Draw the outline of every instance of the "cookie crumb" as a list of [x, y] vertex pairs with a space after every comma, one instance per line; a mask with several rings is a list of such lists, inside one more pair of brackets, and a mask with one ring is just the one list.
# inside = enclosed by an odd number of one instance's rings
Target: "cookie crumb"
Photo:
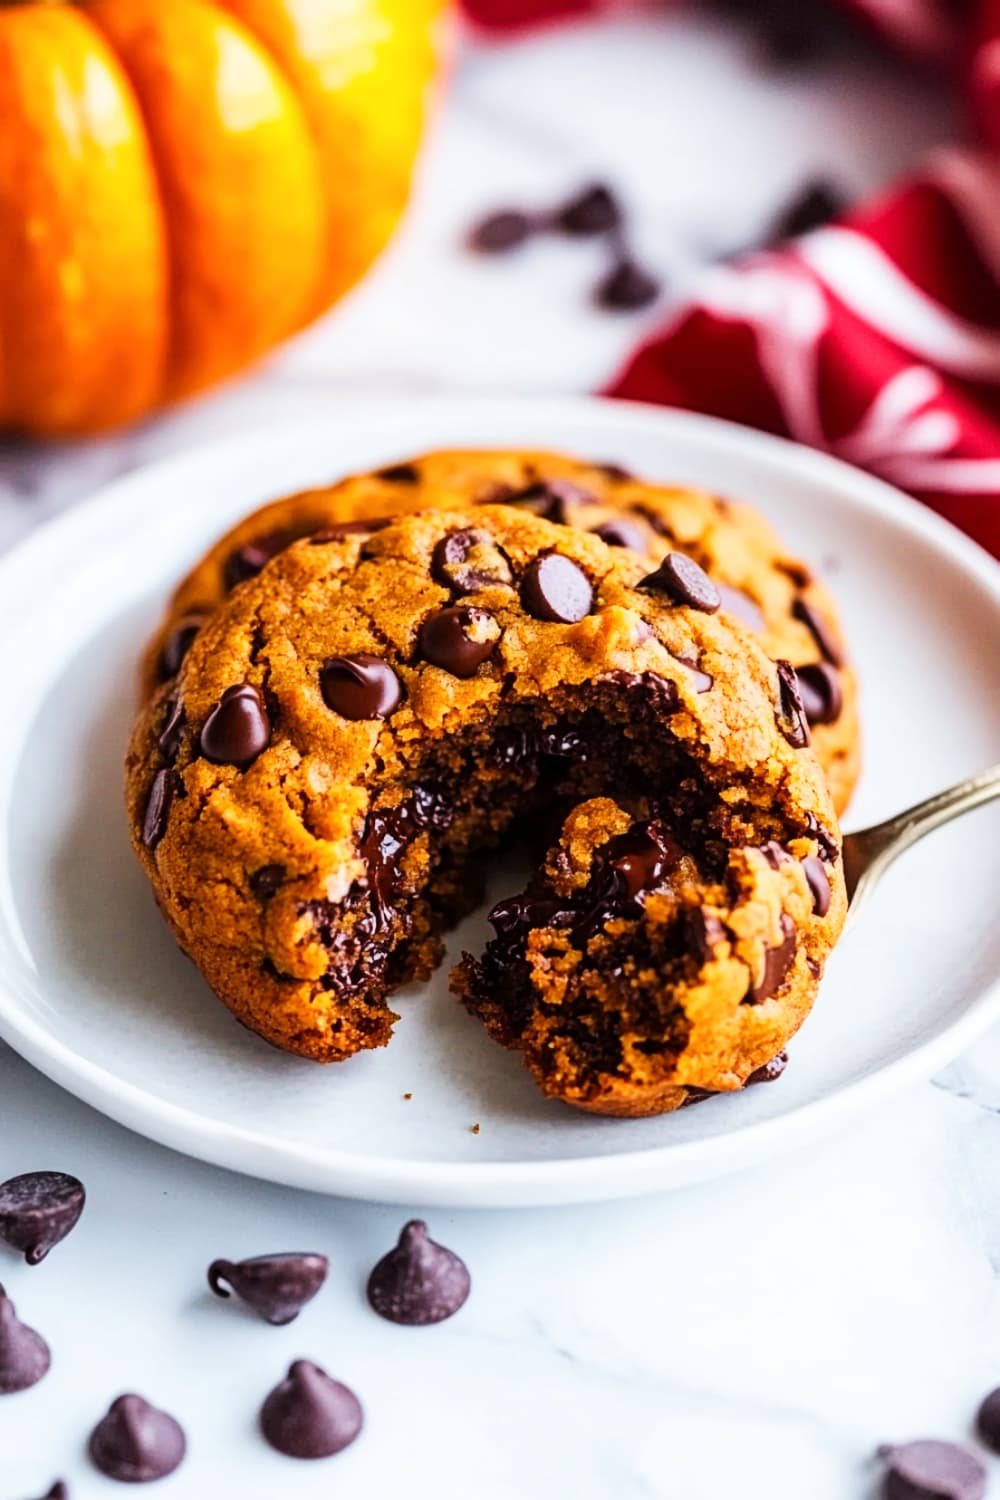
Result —
[[479, 1135], [481, 1127], [478, 1122], [471, 1125], [471, 1133], [475, 1135]]
[[410, 1101], [413, 1097], [412, 1092], [405, 1092], [402, 1096], [403, 1100]]

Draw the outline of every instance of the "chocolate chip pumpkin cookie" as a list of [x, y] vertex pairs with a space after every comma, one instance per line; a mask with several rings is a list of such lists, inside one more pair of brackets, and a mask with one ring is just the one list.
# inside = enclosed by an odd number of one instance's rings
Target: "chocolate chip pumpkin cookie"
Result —
[[493, 452], [439, 452], [276, 501], [244, 519], [220, 540], [180, 585], [143, 665], [146, 693], [174, 675], [198, 629], [233, 587], [255, 575], [291, 541], [324, 529], [362, 528], [391, 516], [433, 507], [453, 509], [481, 503], [506, 503], [598, 535], [610, 545], [637, 550], [654, 566], [671, 550], [690, 555], [717, 581], [725, 608], [755, 630], [772, 658], [790, 661], [799, 674], [799, 685], [818, 758], [824, 766], [838, 813], [846, 807], [859, 771], [860, 740], [854, 675], [846, 660], [834, 605], [827, 591], [800, 562], [789, 556], [766, 523], [750, 509], [702, 492], [644, 483], [615, 466], [587, 463], [547, 453]]
[[392, 992], [440, 962], [442, 929], [467, 907], [485, 854], [559, 807], [566, 821], [536, 882], [481, 960], [467, 959], [454, 980], [466, 1004], [505, 1044], [517, 1046], [548, 1093], [604, 1113], [656, 1113], [684, 1103], [688, 1091], [736, 1088], [777, 1054], [807, 1013], [846, 910], [837, 827], [791, 666], [772, 663], [690, 558], [670, 552], [655, 570], [636, 552], [505, 504], [407, 515], [374, 531], [348, 529], [293, 542], [221, 602], [194, 638], [176, 673], [142, 709], [128, 750], [127, 801], [135, 847], [178, 940], [234, 1015], [280, 1048], [325, 1062], [389, 1040]]

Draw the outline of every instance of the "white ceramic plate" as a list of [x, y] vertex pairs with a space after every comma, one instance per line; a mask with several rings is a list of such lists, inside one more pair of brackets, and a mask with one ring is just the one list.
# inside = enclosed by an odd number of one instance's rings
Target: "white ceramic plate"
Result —
[[[648, 1121], [599, 1120], [542, 1100], [515, 1057], [498, 1049], [447, 994], [447, 965], [432, 984], [401, 998], [402, 1019], [390, 1048], [327, 1070], [278, 1054], [235, 1025], [172, 943], [128, 846], [121, 797], [121, 759], [134, 702], [136, 658], [172, 584], [219, 531], [250, 507], [278, 493], [438, 446], [549, 446], [624, 464], [650, 476], [705, 485], [756, 503], [835, 587], [862, 675], [867, 767], [851, 822], [870, 822], [996, 759], [1000, 751], [1000, 567], [927, 510], [857, 472], [803, 449], [708, 419], [594, 400], [535, 400], [530, 403], [442, 401], [333, 409], [325, 424], [278, 430], [211, 447], [129, 477], [37, 534], [0, 564], [0, 829], [0, 1034], [33, 1064], [79, 1097], [145, 1135], [199, 1157], [269, 1179], [350, 1196], [430, 1205], [555, 1203], [627, 1196], [722, 1173], [806, 1140], [904, 1080], [933, 1072], [1000, 1012], [1000, 923], [1000, 808], [987, 808], [927, 840], [894, 870], [831, 961], [816, 1010], [792, 1048], [792, 1063], [780, 1083]], [[456, 933], [451, 951], [484, 940], [482, 916]]]

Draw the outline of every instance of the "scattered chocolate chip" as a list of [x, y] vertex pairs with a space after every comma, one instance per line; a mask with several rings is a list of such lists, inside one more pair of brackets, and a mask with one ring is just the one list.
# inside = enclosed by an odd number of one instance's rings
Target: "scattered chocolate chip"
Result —
[[992, 1453], [1000, 1455], [1000, 1387], [989, 1393], [982, 1402], [976, 1415], [976, 1430], [982, 1442]]
[[760, 979], [750, 985], [743, 1003], [760, 1004], [772, 997], [781, 986], [793, 961], [796, 949], [796, 931], [791, 918], [783, 912], [780, 919], [780, 926], [783, 937], [781, 943], [765, 951], [763, 970]]
[[162, 679], [168, 680], [177, 674], [194, 640], [209, 616], [202, 613], [191, 613], [181, 619], [168, 636], [162, 648], [160, 663]]
[[276, 1450], [287, 1456], [304, 1459], [317, 1459], [332, 1456], [348, 1447], [359, 1436], [363, 1423], [362, 1407], [355, 1394], [346, 1386], [330, 1377], [316, 1364], [300, 1359], [292, 1364], [285, 1379], [270, 1392], [261, 1407], [260, 1424], [264, 1438]]
[[721, 599], [721, 607], [747, 625], [756, 632], [763, 632], [767, 626], [762, 612], [756, 602], [742, 590], [721, 583], [716, 586]]
[[594, 289], [593, 297], [597, 306], [614, 311], [628, 311], [641, 309], [655, 301], [660, 295], [662, 288], [660, 281], [629, 257], [625, 256], [618, 261]]
[[460, 529], [450, 532], [437, 543], [432, 554], [431, 573], [436, 582], [460, 595], [464, 595], [495, 584], [508, 585], [513, 581], [509, 562], [491, 535], [483, 530]]
[[68, 1487], [63, 1480], [56, 1480], [45, 1495], [40, 1500], [69, 1500], [69, 1492]]
[[768, 245], [776, 245], [805, 234], [824, 225], [843, 212], [847, 205], [843, 193], [830, 181], [818, 178], [804, 187], [781, 209], [767, 236]]
[[825, 916], [829, 910], [831, 902], [831, 888], [825, 866], [818, 856], [809, 856], [802, 861], [806, 879], [813, 896], [814, 912], [821, 917]]
[[227, 688], [218, 703], [208, 716], [201, 731], [199, 743], [202, 756], [216, 764], [231, 764], [244, 771], [269, 746], [271, 735], [271, 724], [261, 693], [248, 682]]
[[354, 721], [388, 718], [401, 701], [403, 694], [402, 684], [394, 669], [382, 659], [366, 653], [359, 653], [348, 656], [329, 658], [320, 671], [320, 687], [326, 705], [343, 718]]
[[800, 595], [794, 602], [792, 612], [794, 616], [807, 626], [825, 660], [835, 667], [843, 666], [843, 654], [829, 622], [822, 612]]
[[838, 719], [843, 707], [843, 693], [836, 669], [824, 662], [800, 666], [796, 671], [799, 693], [807, 722], [812, 725], [833, 723]]
[[576, 237], [592, 236], [606, 233], [619, 227], [623, 220], [622, 208], [613, 190], [604, 183], [594, 183], [587, 186], [554, 212], [551, 221], [552, 227], [562, 233]]
[[377, 471], [375, 477], [386, 482], [402, 484], [415, 484], [419, 482], [420, 472], [417, 466], [411, 462], [404, 462], [389, 466]]
[[318, 545], [343, 540], [351, 536], [368, 537], [386, 528], [390, 523], [389, 518], [373, 518], [368, 520], [357, 520], [338, 523], [314, 534], [310, 539], [311, 544]]
[[641, 524], [622, 517], [604, 522], [591, 530], [607, 544], [614, 547], [623, 547], [638, 551], [644, 551], [647, 544], [647, 534]]
[[666, 594], [674, 603], [708, 613], [714, 613], [722, 606], [718, 589], [701, 567], [692, 559], [681, 553], [671, 552], [665, 557], [655, 571], [642, 579], [635, 587], [644, 591]]
[[[470, 1292], [471, 1279], [464, 1263], [456, 1254], [430, 1239], [425, 1222], [413, 1219], [404, 1226], [397, 1245], [375, 1265], [367, 1282], [367, 1297], [372, 1308], [382, 1317], [397, 1324], [421, 1326], [437, 1323], [451, 1317], [463, 1306]], [[493, 921], [496, 913], [495, 908], [489, 917]]]
[[153, 1407], [137, 1394], [125, 1394], [117, 1398], [91, 1434], [89, 1445], [90, 1457], [100, 1472], [110, 1479], [128, 1483], [150, 1482], [163, 1478], [177, 1469], [185, 1456], [186, 1442], [183, 1430], [173, 1417]]
[[721, 920], [703, 906], [686, 908], [683, 921], [685, 942], [700, 966], [712, 961], [715, 947], [726, 938], [726, 930]]
[[458, 678], [464, 679], [473, 676], [480, 665], [491, 656], [500, 638], [500, 628], [493, 616], [486, 611], [469, 606], [454, 606], [436, 612], [423, 621], [419, 631], [419, 645], [421, 654], [425, 660]]
[[774, 1082], [783, 1075], [788, 1063], [788, 1052], [782, 1051], [769, 1061], [752, 1072], [746, 1080], [744, 1087], [747, 1087]]
[[251, 892], [255, 898], [261, 901], [271, 899], [284, 881], [286, 874], [286, 866], [278, 863], [263, 866], [250, 874], [248, 880]]
[[224, 583], [227, 591], [256, 576], [271, 559], [286, 548], [290, 540], [288, 533], [281, 531], [251, 540], [237, 548], [229, 555], [224, 566]]
[[179, 775], [174, 769], [167, 767], [157, 772], [151, 785], [143, 820], [142, 843], [149, 852], [153, 852], [165, 834], [173, 804], [184, 787]]
[[877, 1454], [887, 1465], [884, 1490], [886, 1500], [982, 1500], [986, 1492], [986, 1469], [974, 1455], [952, 1443], [938, 1440], [919, 1440], [904, 1444], [880, 1447]]
[[506, 253], [521, 246], [536, 230], [538, 222], [524, 211], [510, 209], [493, 212], [476, 223], [468, 234], [467, 241], [469, 248], [477, 252], [489, 254]]
[[27, 1264], [34, 1266], [40, 1263], [54, 1246], [64, 1239], [74, 1228], [83, 1211], [86, 1196], [84, 1186], [76, 1177], [58, 1171], [36, 1171], [15, 1176], [0, 1184], [0, 1240], [15, 1250], [23, 1253]]
[[521, 601], [526, 611], [536, 619], [566, 624], [578, 622], [591, 612], [593, 604], [593, 590], [590, 582], [583, 570], [569, 558], [558, 552], [549, 552], [535, 558], [526, 569], [521, 586]]
[[795, 670], [788, 661], [779, 660], [776, 664], [779, 702], [776, 719], [779, 729], [786, 740], [793, 748], [805, 748], [810, 742], [810, 735]]
[[0, 1285], [0, 1395], [8, 1395], [33, 1387], [47, 1372], [51, 1363], [51, 1355], [48, 1346], [39, 1334], [19, 1321], [13, 1304]]
[[172, 700], [168, 702], [163, 728], [158, 739], [158, 747], [165, 760], [171, 763], [175, 760], [180, 747], [186, 722], [186, 716], [181, 700]]
[[322, 1287], [328, 1272], [327, 1256], [313, 1253], [281, 1253], [250, 1258], [236, 1263], [223, 1259], [215, 1260], [208, 1269], [208, 1281], [212, 1292], [225, 1299], [233, 1292], [271, 1325], [280, 1326], [290, 1323]]
[[591, 492], [569, 480], [554, 478], [550, 480], [536, 482], [519, 491], [513, 491], [505, 495], [500, 503], [527, 508], [540, 517], [559, 524], [570, 524], [573, 511], [582, 506], [597, 503], [597, 497]]

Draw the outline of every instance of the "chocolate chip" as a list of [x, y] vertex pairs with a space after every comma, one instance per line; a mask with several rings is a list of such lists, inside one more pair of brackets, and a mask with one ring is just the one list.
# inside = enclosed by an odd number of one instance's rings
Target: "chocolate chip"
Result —
[[155, 1408], [135, 1393], [117, 1397], [91, 1434], [89, 1445], [90, 1457], [100, 1472], [110, 1479], [128, 1483], [150, 1482], [163, 1478], [177, 1469], [185, 1456], [186, 1442], [183, 1430], [173, 1417]]
[[183, 731], [186, 726], [186, 717], [182, 703], [178, 700], [170, 700], [166, 706], [167, 711], [164, 724], [157, 743], [161, 754], [169, 763], [175, 760], [183, 738]]
[[654, 302], [660, 295], [662, 288], [659, 280], [626, 255], [616, 262], [608, 273], [595, 287], [593, 297], [596, 304], [605, 309], [615, 311], [628, 311], [640, 309]]
[[627, 899], [632, 900], [661, 884], [667, 871], [675, 867], [682, 853], [676, 842], [657, 820], [650, 820], [635, 827], [625, 834], [610, 841], [607, 850], [610, 868], [615, 874], [619, 888]]
[[313, 1253], [281, 1253], [250, 1258], [236, 1263], [223, 1259], [216, 1259], [208, 1269], [208, 1282], [215, 1295], [226, 1298], [233, 1292], [271, 1325], [280, 1326], [290, 1323], [322, 1287], [328, 1272], [327, 1256]]
[[250, 874], [248, 880], [251, 892], [255, 898], [262, 901], [270, 899], [280, 887], [286, 877], [286, 866], [278, 863], [263, 866]]
[[798, 681], [795, 670], [788, 661], [780, 660], [776, 662], [779, 702], [776, 718], [778, 728], [788, 743], [794, 748], [805, 748], [810, 742], [809, 728], [800, 694]]
[[825, 660], [836, 667], [843, 666], [843, 654], [829, 622], [822, 612], [800, 595], [793, 603], [792, 614], [808, 627]]
[[50, 1349], [39, 1334], [19, 1321], [13, 1305], [0, 1285], [0, 1395], [12, 1394], [33, 1387], [47, 1372], [51, 1363]]
[[162, 648], [160, 662], [161, 676], [165, 681], [176, 676], [192, 644], [208, 617], [205, 613], [193, 613], [183, 617], [169, 634]]
[[674, 651], [673, 656], [691, 673], [696, 692], [701, 694], [710, 690], [714, 684], [714, 677], [701, 669], [699, 659], [692, 655], [683, 655]]
[[36, 1265], [73, 1230], [82, 1213], [86, 1196], [84, 1186], [76, 1177], [58, 1171], [38, 1171], [15, 1176], [0, 1184], [0, 1240], [23, 1254], [28, 1265]]
[[764, 856], [771, 868], [776, 870], [792, 862], [792, 857], [782, 845], [775, 840], [770, 840], [760, 847], [760, 851]]
[[836, 185], [825, 179], [817, 179], [804, 187], [781, 209], [768, 234], [768, 244], [776, 245], [809, 232], [827, 223], [844, 211], [846, 204], [845, 196]]
[[800, 666], [796, 671], [799, 693], [807, 721], [811, 725], [834, 723], [839, 717], [843, 707], [843, 693], [836, 669], [824, 662]]
[[425, 660], [458, 678], [464, 679], [473, 676], [480, 665], [491, 656], [500, 638], [500, 628], [493, 616], [486, 611], [469, 606], [454, 606], [436, 612], [423, 621], [419, 631], [419, 645], [421, 654]]
[[281, 531], [250, 540], [233, 551], [226, 560], [223, 572], [224, 584], [227, 591], [256, 576], [271, 559], [286, 548], [290, 540], [287, 532]]
[[153, 852], [166, 832], [173, 803], [183, 790], [183, 783], [178, 773], [174, 769], [167, 767], [157, 772], [151, 785], [143, 820], [142, 843], [149, 852]]
[[677, 604], [693, 608], [706, 613], [715, 613], [722, 605], [718, 589], [701, 567], [692, 559], [681, 553], [673, 552], [665, 556], [656, 570], [642, 579], [635, 587], [644, 591], [664, 594]]
[[781, 986], [793, 961], [796, 949], [796, 930], [790, 917], [783, 912], [780, 919], [780, 926], [783, 937], [779, 945], [766, 949], [761, 977], [749, 986], [744, 1002], [748, 1004], [760, 1004], [772, 997]]
[[575, 195], [553, 214], [551, 222], [553, 229], [576, 238], [606, 233], [621, 226], [623, 218], [622, 208], [612, 189], [603, 183], [592, 183]]
[[467, 237], [467, 243], [470, 249], [482, 253], [491, 254], [508, 252], [520, 246], [536, 231], [536, 222], [531, 216], [519, 210], [501, 210], [490, 214], [474, 225]]
[[647, 534], [640, 523], [621, 517], [603, 523], [593, 528], [593, 533], [600, 537], [608, 546], [629, 548], [640, 552], [645, 550], [647, 543]]
[[986, 1492], [986, 1469], [975, 1456], [954, 1444], [938, 1440], [919, 1440], [900, 1445], [884, 1446], [878, 1450], [878, 1455], [887, 1465], [884, 1490], [886, 1500], [982, 1500]]
[[981, 1440], [988, 1449], [995, 1454], [1000, 1455], [1000, 1387], [989, 1393], [982, 1402], [976, 1415], [976, 1430]]
[[310, 539], [312, 546], [343, 540], [351, 536], [368, 537], [384, 529], [392, 522], [387, 518], [373, 518], [368, 520], [357, 520], [338, 523], [314, 534]]
[[521, 586], [521, 602], [528, 613], [537, 619], [565, 624], [578, 622], [591, 612], [593, 604], [593, 592], [591, 584], [583, 570], [572, 560], [557, 552], [548, 552], [534, 559], [525, 571]]
[[320, 673], [320, 687], [326, 705], [342, 717], [352, 721], [388, 718], [401, 701], [403, 694], [402, 684], [394, 669], [381, 658], [364, 652], [347, 656], [330, 658], [324, 664]]
[[535, 515], [558, 524], [571, 524], [573, 511], [582, 506], [597, 504], [597, 498], [593, 493], [569, 480], [554, 478], [550, 480], [536, 482], [519, 491], [513, 491], [505, 495], [500, 503], [527, 508]]
[[56, 1480], [45, 1495], [40, 1500], [69, 1500], [69, 1491], [67, 1486], [64, 1481]]
[[714, 950], [726, 937], [726, 931], [722, 921], [702, 905], [685, 909], [683, 921], [684, 942], [700, 966], [712, 961], [714, 957]]
[[451, 1317], [463, 1306], [470, 1292], [471, 1279], [464, 1263], [456, 1254], [430, 1239], [425, 1222], [414, 1220], [407, 1223], [401, 1232], [397, 1246], [379, 1261], [370, 1274], [367, 1285], [367, 1297], [372, 1308], [382, 1317], [397, 1324], [420, 1326], [437, 1323]]
[[604, 476], [613, 482], [618, 483], [630, 482], [634, 477], [632, 473], [622, 465], [612, 462], [603, 462], [595, 465]]
[[782, 1051], [769, 1061], [755, 1070], [747, 1077], [744, 1087], [747, 1087], [774, 1082], [783, 1075], [788, 1063], [788, 1052]]
[[411, 462], [403, 462], [380, 469], [376, 473], [377, 478], [386, 482], [402, 484], [415, 484], [419, 482], [420, 472], [417, 466]]
[[269, 746], [271, 735], [271, 724], [262, 696], [257, 688], [247, 682], [227, 688], [219, 702], [208, 716], [202, 729], [199, 742], [202, 755], [214, 764], [231, 764], [244, 771]]
[[460, 595], [464, 595], [495, 584], [508, 585], [513, 581], [509, 562], [491, 535], [483, 530], [462, 529], [450, 532], [438, 541], [432, 554], [431, 573], [436, 582]]
[[813, 897], [814, 912], [821, 917], [825, 916], [829, 910], [831, 902], [831, 888], [825, 866], [818, 856], [807, 856], [802, 863], [807, 882]]
[[315, 1363], [299, 1359], [292, 1364], [285, 1379], [270, 1392], [260, 1410], [260, 1425], [264, 1438], [277, 1451], [294, 1458], [315, 1459], [333, 1456], [348, 1447], [359, 1436], [363, 1423], [363, 1410], [355, 1394], [346, 1386], [330, 1377]]
[[756, 632], [763, 632], [766, 628], [766, 622], [762, 612], [756, 602], [742, 590], [720, 583], [717, 587], [723, 609], [736, 617]]
[[835, 836], [819, 822], [814, 813], [808, 812], [806, 819], [806, 826], [808, 834], [817, 841], [820, 847], [820, 858], [828, 862], [835, 863], [839, 855], [840, 849], [839, 843]]

